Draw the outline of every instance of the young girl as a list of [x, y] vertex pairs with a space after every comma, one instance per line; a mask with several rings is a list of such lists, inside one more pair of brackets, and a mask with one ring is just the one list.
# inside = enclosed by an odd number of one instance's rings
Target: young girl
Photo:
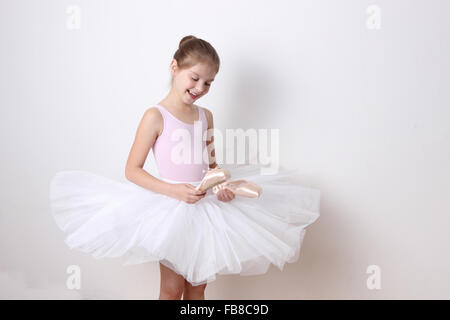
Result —
[[[112, 257], [123, 257], [127, 265], [159, 260], [161, 279], [159, 299], [203, 299], [206, 284], [215, 280], [217, 274], [256, 275], [266, 273], [271, 263], [283, 270], [285, 262], [297, 262], [306, 227], [319, 217], [320, 191], [289, 182], [289, 177], [294, 171], [283, 171], [270, 175], [261, 175], [260, 165], [218, 166], [214, 158], [213, 116], [211, 111], [194, 103], [208, 92], [219, 69], [220, 61], [215, 49], [207, 41], [188, 35], [181, 40], [171, 63], [172, 88], [165, 98], [146, 110], [138, 127], [125, 169], [127, 183], [122, 183], [85, 171], [59, 171], [51, 181], [50, 194], [52, 213], [58, 226], [69, 235], [65, 240], [67, 246], [92, 254], [95, 258]], [[160, 178], [151, 175], [142, 168], [152, 148]], [[183, 156], [191, 161], [180, 161], [178, 136], [192, 138], [183, 144]], [[192, 161], [200, 144], [202, 152], [208, 150], [208, 160]], [[219, 184], [210, 182], [221, 177]], [[230, 180], [238, 182], [225, 187]]]

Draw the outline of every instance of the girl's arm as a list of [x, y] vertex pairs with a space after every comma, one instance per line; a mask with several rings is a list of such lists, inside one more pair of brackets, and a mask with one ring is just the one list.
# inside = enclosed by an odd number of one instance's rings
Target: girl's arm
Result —
[[142, 118], [138, 127], [135, 139], [130, 151], [125, 170], [125, 175], [128, 180], [142, 187], [168, 196], [172, 196], [172, 191], [171, 184], [156, 178], [143, 169], [144, 164], [150, 150], [153, 146], [158, 136], [158, 134], [162, 129], [161, 125], [163, 122], [162, 116], [157, 108], [148, 108]]
[[213, 131], [214, 125], [213, 120], [213, 116], [210, 110], [204, 108], [206, 116], [208, 123], [208, 131], [206, 144], [208, 152], [209, 160], [209, 168], [212, 169], [218, 166], [215, 160], [214, 138]]
[[[213, 131], [214, 124], [213, 123], [213, 118], [212, 114], [209, 110], [205, 108], [206, 112], [206, 116], [208, 121], [208, 134], [207, 136], [209, 141], [206, 142], [209, 158], [209, 168], [212, 169], [218, 166], [215, 160], [214, 138]], [[221, 201], [226, 202], [230, 201], [235, 198], [235, 197], [234, 193], [226, 189], [222, 190], [217, 193], [217, 198]]]

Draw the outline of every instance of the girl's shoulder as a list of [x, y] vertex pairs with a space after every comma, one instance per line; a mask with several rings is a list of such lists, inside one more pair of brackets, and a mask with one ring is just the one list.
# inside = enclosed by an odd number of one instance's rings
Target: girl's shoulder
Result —
[[143, 117], [147, 119], [148, 120], [162, 120], [162, 114], [158, 107], [155, 105], [149, 107], [145, 110], [144, 115]]
[[160, 110], [156, 106], [152, 106], [148, 108], [147, 108], [144, 113], [142, 119], [142, 121], [146, 126], [154, 128], [158, 131], [158, 136], [161, 135], [163, 128], [163, 117]]
[[205, 107], [201, 107], [197, 105], [196, 105], [197, 107], [202, 109], [204, 112], [206, 118], [208, 122], [208, 128], [210, 128], [212, 126], [213, 122], [213, 115], [211, 111], [207, 108]]
[[212, 116], [212, 113], [208, 108], [196, 105], [195, 105], [199, 110], [202, 109], [206, 115], [211, 116]]

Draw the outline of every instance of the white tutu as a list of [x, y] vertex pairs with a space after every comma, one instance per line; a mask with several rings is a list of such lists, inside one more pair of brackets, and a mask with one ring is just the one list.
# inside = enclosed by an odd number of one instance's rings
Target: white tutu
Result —
[[91, 254], [96, 258], [113, 257], [124, 257], [124, 266], [152, 261], [159, 261], [182, 276], [194, 286], [214, 281], [217, 274], [256, 275], [266, 273], [271, 263], [283, 271], [284, 263], [297, 261], [305, 232], [305, 228], [319, 217], [320, 191], [290, 182], [290, 176], [296, 171], [281, 171], [273, 175], [260, 175], [260, 165], [246, 165], [236, 166], [220, 165], [230, 171], [231, 180], [244, 179], [257, 184], [263, 189], [260, 198], [248, 198], [237, 195], [231, 201], [221, 202], [210, 188], [205, 196], [193, 205], [144, 188], [129, 181], [122, 183], [85, 171], [63, 171], [56, 174], [50, 183], [50, 200], [52, 213], [58, 226], [68, 234], [64, 242], [70, 247]]

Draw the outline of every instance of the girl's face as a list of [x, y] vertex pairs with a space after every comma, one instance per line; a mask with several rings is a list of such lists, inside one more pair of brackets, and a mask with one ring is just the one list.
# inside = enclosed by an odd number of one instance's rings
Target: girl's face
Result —
[[207, 94], [216, 74], [216, 71], [213, 65], [206, 63], [198, 63], [187, 69], [180, 70], [178, 67], [175, 59], [173, 59], [171, 65], [171, 70], [173, 78], [173, 88], [182, 101], [187, 104], [191, 104], [201, 97]]

